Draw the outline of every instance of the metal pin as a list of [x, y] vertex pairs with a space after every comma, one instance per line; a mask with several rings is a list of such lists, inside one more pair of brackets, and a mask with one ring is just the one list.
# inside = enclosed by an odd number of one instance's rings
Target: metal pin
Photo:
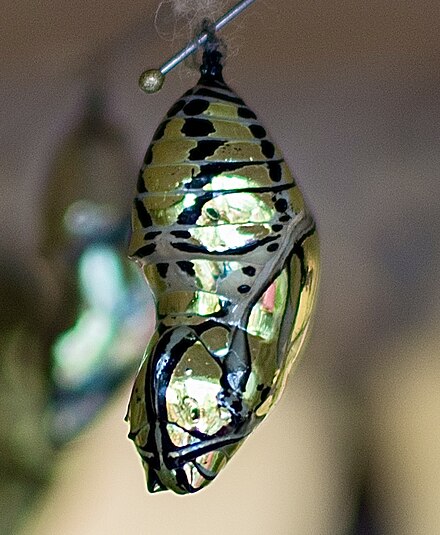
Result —
[[[166, 74], [205, 43], [208, 38], [208, 32], [204, 31], [175, 55], [171, 58], [158, 69], [150, 69], [142, 73], [139, 80], [139, 85], [142, 90], [147, 93], [153, 93], [159, 91], [163, 85]], [[231, 21], [245, 9], [251, 5], [256, 0], [243, 0], [239, 2], [213, 24], [213, 30], [218, 31]]]

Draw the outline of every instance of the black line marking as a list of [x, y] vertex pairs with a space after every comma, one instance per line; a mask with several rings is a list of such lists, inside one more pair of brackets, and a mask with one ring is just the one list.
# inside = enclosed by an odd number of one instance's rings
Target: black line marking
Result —
[[219, 101], [224, 101], [233, 103], [239, 106], [245, 106], [243, 100], [236, 96], [224, 94], [219, 92], [214, 91], [210, 89], [200, 88], [195, 91], [195, 93], [193, 94], [202, 96], [215, 98]]
[[143, 171], [142, 168], [139, 172], [138, 176], [137, 185], [137, 192], [140, 193], [147, 193], [147, 191], [143, 175]]
[[153, 239], [162, 233], [162, 231], [150, 231], [152, 232], [148, 232], [144, 235], [144, 239], [147, 240], [151, 240]]
[[210, 481], [214, 480], [217, 474], [216, 473], [205, 468], [200, 464], [195, 461], [193, 461], [193, 463], [196, 468], [199, 472], [206, 480]]
[[197, 220], [201, 215], [202, 209], [205, 203], [213, 198], [212, 192], [207, 192], [202, 195], [196, 198], [194, 205], [184, 209], [179, 215], [177, 219], [177, 224], [190, 225], [195, 224]]
[[231, 91], [230, 89], [223, 80], [216, 79], [211, 77], [205, 77], [201, 76], [203, 77], [199, 80], [198, 85], [205, 85], [211, 87], [217, 88], [219, 89]]
[[278, 186], [270, 186], [251, 188], [230, 189], [218, 190], [214, 190], [210, 192], [214, 197], [230, 194], [239, 193], [253, 193], [257, 194], [264, 193], [277, 193], [281, 192], [286, 191], [294, 187], [294, 184], [286, 184]]
[[135, 199], [134, 201], [135, 207], [139, 221], [144, 228], [147, 227], [152, 226], [152, 220], [150, 215], [144, 205], [139, 199]]
[[[231, 172], [239, 170], [245, 171], [247, 167], [251, 167], [266, 164], [266, 161], [262, 160], [263, 161], [253, 161], [229, 162], [225, 161], [221, 162], [209, 162], [200, 164], [200, 170], [197, 174], [193, 176], [191, 181], [185, 184], [185, 189], [202, 189], [207, 184], [211, 182], [212, 178], [223, 173]], [[285, 160], [281, 159], [279, 160], [275, 160], [269, 163], [279, 164]]]
[[164, 136], [165, 130], [170, 121], [171, 120], [166, 120], [162, 122], [156, 130], [153, 136], [152, 141], [152, 142], [156, 141], [160, 139]]
[[248, 253], [253, 251], [259, 247], [271, 242], [279, 238], [279, 235], [275, 236], [268, 236], [261, 240], [248, 244], [244, 246], [226, 250], [221, 252], [217, 251], [211, 251], [204, 247], [186, 243], [171, 242], [171, 246], [176, 249], [184, 252], [195, 253], [202, 253], [208, 256], [229, 256], [231, 255], [236, 256]]
[[[265, 193], [278, 193], [290, 190], [296, 185], [292, 184], [284, 184], [277, 186], [272, 186], [249, 188], [230, 189], [226, 189], [207, 191], [198, 191], [200, 188], [192, 190], [197, 200], [210, 194], [210, 198], [214, 198], [224, 196], [231, 194], [244, 193], [248, 193], [257, 195]], [[163, 198], [169, 195], [173, 196], [186, 193], [185, 191], [178, 190], [174, 190], [171, 192], [164, 192]], [[144, 198], [154, 198], [152, 195], [147, 193]], [[280, 218], [280, 221], [287, 221], [287, 219]], [[191, 207], [185, 210], [193, 209]], [[274, 201], [275, 197], [271, 200]]]
[[144, 164], [147, 165], [149, 165], [152, 161], [152, 145], [150, 145], [147, 150], [144, 160]]
[[269, 386], [267, 386], [263, 388], [261, 392], [261, 401], [265, 401], [268, 397], [270, 393], [271, 389], [271, 387]]
[[132, 255], [141, 258], [143, 258], [152, 254], [153, 254], [156, 249], [156, 244], [152, 243], [139, 248], [136, 252]]

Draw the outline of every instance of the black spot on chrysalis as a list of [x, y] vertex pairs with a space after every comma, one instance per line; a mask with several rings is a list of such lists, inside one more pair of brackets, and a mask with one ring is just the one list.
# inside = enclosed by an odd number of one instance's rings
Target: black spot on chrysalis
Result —
[[183, 111], [186, 115], [193, 116], [198, 115], [204, 112], [209, 106], [210, 102], [204, 99], [193, 99], [183, 107]]
[[180, 131], [187, 136], [192, 137], [205, 137], [216, 131], [211, 121], [206, 119], [192, 118], [187, 118], [185, 122]]
[[242, 271], [244, 274], [249, 276], [252, 277], [255, 275], [256, 271], [256, 269], [252, 266], [246, 266], [242, 268]]
[[276, 201], [274, 207], [275, 205], [275, 209], [279, 212], [284, 212], [287, 210], [288, 204], [286, 200], [281, 198]]
[[246, 293], [250, 291], [251, 287], [248, 285], [240, 285], [237, 289], [239, 293]]
[[256, 116], [254, 112], [248, 108], [246, 107], [240, 107], [237, 109], [237, 113], [239, 117], [246, 119], [256, 119]]
[[162, 278], [166, 278], [169, 265], [168, 263], [157, 263], [156, 265], [158, 273]]
[[262, 140], [261, 143], [261, 148], [263, 155], [267, 158], [271, 158], [273, 157], [275, 152], [275, 148], [273, 144], [270, 141], [266, 140]]
[[261, 125], [257, 124], [253, 124], [249, 126], [249, 129], [253, 135], [255, 137], [259, 139], [264, 138], [266, 135], [266, 131]]
[[181, 270], [191, 276], [195, 276], [194, 265], [192, 262], [188, 261], [176, 261], [177, 264]]

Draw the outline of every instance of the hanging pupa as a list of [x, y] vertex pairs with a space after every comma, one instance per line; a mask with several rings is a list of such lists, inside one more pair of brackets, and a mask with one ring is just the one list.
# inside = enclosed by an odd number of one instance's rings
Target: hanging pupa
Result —
[[128, 411], [130, 433], [146, 469], [148, 489], [152, 492], [168, 489], [180, 494], [196, 492], [211, 482], [247, 437], [266, 416], [281, 394], [290, 368], [297, 359], [307, 331], [315, 297], [318, 274], [318, 247], [314, 221], [285, 161], [252, 110], [225, 83], [222, 76], [221, 55], [215, 46], [206, 46], [204, 54], [200, 81], [173, 105], [156, 131], [140, 171], [133, 211], [130, 255], [141, 268], [157, 302], [157, 325], [135, 380]]

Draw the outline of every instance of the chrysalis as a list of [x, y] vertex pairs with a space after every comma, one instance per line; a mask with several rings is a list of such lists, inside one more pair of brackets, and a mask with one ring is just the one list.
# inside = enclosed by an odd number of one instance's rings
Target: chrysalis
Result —
[[318, 271], [318, 248], [314, 222], [283, 158], [252, 111], [223, 81], [220, 52], [205, 49], [200, 81], [174, 104], [156, 131], [140, 171], [133, 211], [130, 255], [141, 268], [157, 302], [157, 325], [136, 378], [129, 406], [130, 438], [134, 441], [146, 471], [148, 488], [152, 492], [169, 489], [180, 494], [197, 492], [213, 480], [246, 438], [264, 418], [281, 394], [289, 371], [299, 353], [306, 334], [314, 302]]

